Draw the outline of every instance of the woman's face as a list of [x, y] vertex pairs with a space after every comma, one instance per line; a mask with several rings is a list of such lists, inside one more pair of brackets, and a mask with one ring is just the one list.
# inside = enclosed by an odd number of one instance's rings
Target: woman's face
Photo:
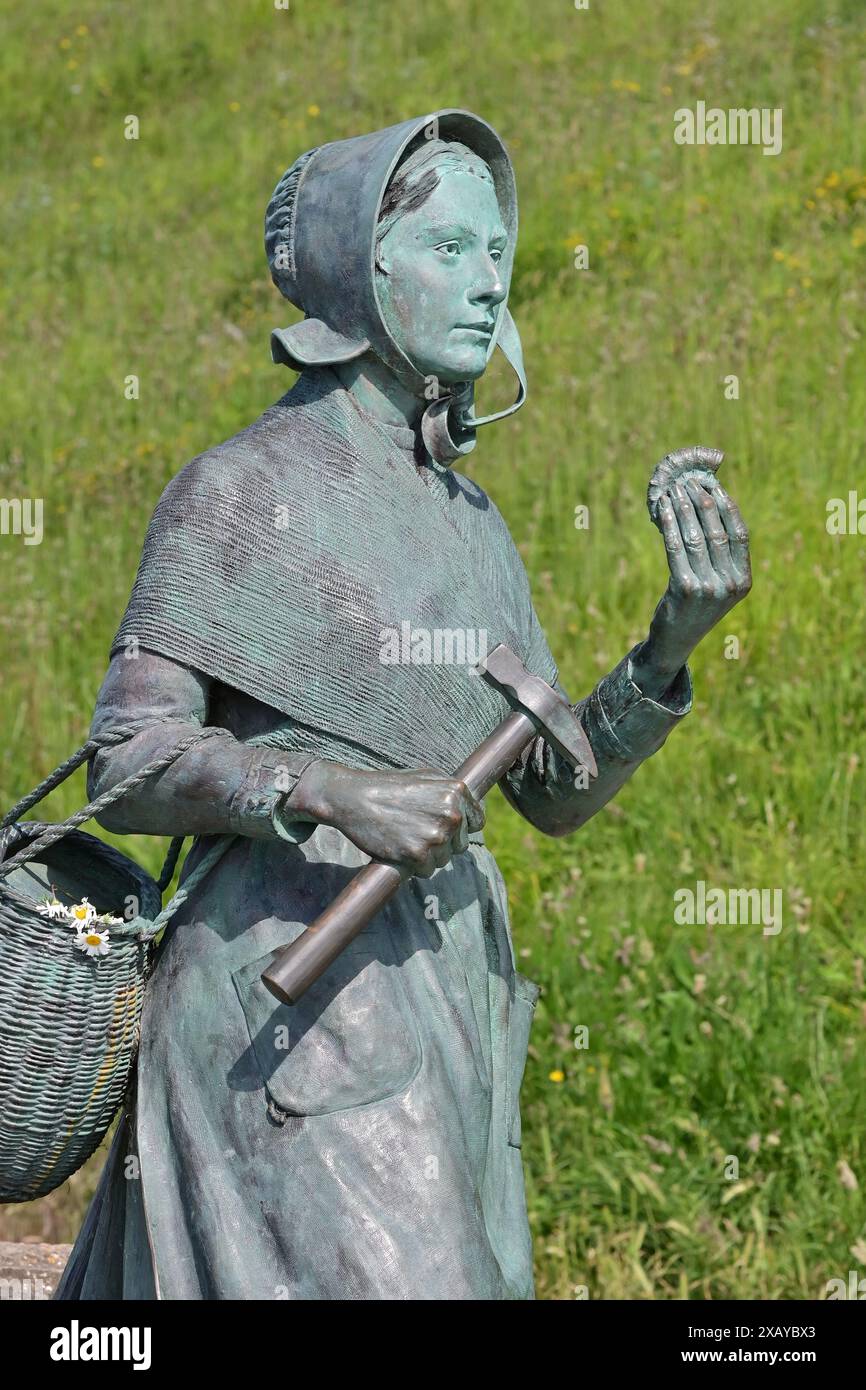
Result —
[[421, 206], [400, 216], [380, 242], [376, 286], [383, 319], [393, 339], [420, 373], [448, 384], [479, 378], [486, 368], [490, 341], [497, 324], [498, 309], [507, 296], [508, 285], [500, 278], [499, 264], [505, 253], [507, 237], [492, 183], [456, 168], [441, 171], [439, 183]]

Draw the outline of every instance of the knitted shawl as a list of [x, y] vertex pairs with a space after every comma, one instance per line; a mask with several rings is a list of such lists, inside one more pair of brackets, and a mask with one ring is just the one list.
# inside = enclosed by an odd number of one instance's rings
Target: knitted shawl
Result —
[[553, 684], [557, 671], [533, 608], [525, 569], [500, 512], [475, 482], [396, 446], [393, 437], [359, 406], [329, 367], [305, 370], [291, 390], [242, 432], [191, 460], [167, 485], [150, 521], [131, 598], [111, 647], [112, 655], [135, 638], [142, 646], [201, 671], [283, 712], [293, 733], [283, 744], [368, 767], [434, 767], [452, 773], [509, 711], [504, 697], [476, 675], [469, 658], [505, 641], [533, 672]]

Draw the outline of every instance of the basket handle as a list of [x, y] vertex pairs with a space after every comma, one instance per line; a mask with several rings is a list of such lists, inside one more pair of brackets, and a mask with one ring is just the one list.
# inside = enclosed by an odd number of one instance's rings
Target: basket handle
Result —
[[[200, 883], [239, 836], [232, 834], [222, 834], [213, 844], [193, 871], [184, 879], [183, 883], [153, 921], [143, 928], [137, 937], [141, 941], [148, 941], [164, 927], [177, 910], [186, 900], [191, 892], [198, 887]], [[178, 851], [183, 840], [178, 841]]]
[[0, 829], [4, 829], [18, 820], [20, 816], [35, 805], [101, 748], [110, 746], [132, 736], [135, 731], [131, 726], [120, 726], [100, 737], [90, 739], [51, 773], [34, 789], [18, 801], [0, 820]]
[[[228, 730], [217, 726], [208, 726], [193, 733], [63, 821], [55, 824], [9, 859], [0, 861], [0, 880], [56, 842], [71, 830], [86, 821], [172, 763], [191, 746], [210, 737], [230, 734]], [[8, 812], [0, 822], [0, 830], [7, 828], [25, 811], [29, 809], [99, 750], [131, 737], [152, 725], [134, 726], [119, 726], [106, 735], [89, 740]], [[173, 874], [183, 837], [177, 837], [172, 843], [159, 880], [163, 889]]]

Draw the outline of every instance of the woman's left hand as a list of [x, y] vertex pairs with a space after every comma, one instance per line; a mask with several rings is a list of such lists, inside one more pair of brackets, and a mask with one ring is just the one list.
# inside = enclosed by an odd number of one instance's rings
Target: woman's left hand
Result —
[[647, 695], [660, 694], [670, 684], [702, 638], [751, 590], [749, 534], [736, 504], [716, 480], [702, 484], [690, 479], [673, 482], [658, 502], [658, 522], [663, 535], [670, 574], [669, 584], [653, 616], [648, 638], [633, 661], [636, 682]]

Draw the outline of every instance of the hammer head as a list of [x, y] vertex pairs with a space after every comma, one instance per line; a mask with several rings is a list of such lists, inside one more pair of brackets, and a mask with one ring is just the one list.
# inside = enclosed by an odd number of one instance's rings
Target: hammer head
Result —
[[506, 644], [497, 644], [479, 666], [479, 672], [514, 704], [530, 715], [538, 724], [542, 733], [572, 766], [586, 768], [590, 776], [597, 777], [597, 765], [589, 742], [579, 721], [567, 700], [540, 677], [531, 674], [512, 650]]

